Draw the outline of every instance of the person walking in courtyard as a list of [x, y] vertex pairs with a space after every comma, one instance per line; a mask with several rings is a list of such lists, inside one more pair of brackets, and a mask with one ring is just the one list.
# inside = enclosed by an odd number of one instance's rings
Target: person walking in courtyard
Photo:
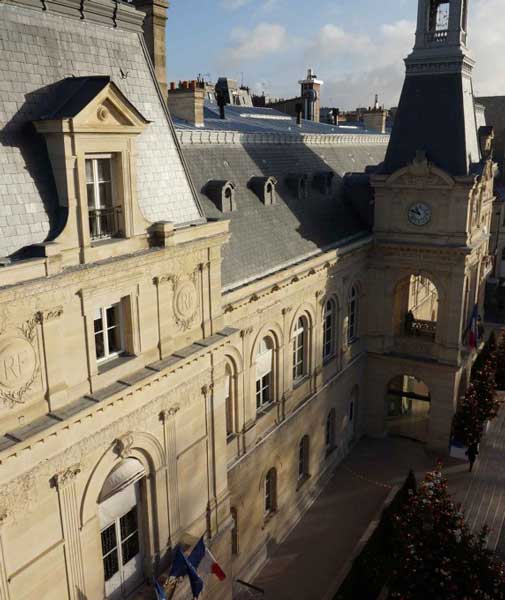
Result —
[[474, 464], [479, 453], [478, 450], [478, 446], [475, 442], [468, 447], [468, 448], [465, 454], [467, 455], [469, 462], [469, 472], [472, 472]]

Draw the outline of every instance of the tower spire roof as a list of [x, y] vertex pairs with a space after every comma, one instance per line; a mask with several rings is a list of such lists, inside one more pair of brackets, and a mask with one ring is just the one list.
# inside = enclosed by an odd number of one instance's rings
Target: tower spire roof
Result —
[[471, 74], [474, 64], [467, 50], [467, 22], [468, 0], [419, 0], [418, 16], [415, 47], [406, 60], [406, 76], [384, 165], [384, 172], [391, 173], [412, 162], [417, 151], [424, 151], [429, 160], [452, 175], [465, 175], [470, 173], [473, 164], [480, 161]]

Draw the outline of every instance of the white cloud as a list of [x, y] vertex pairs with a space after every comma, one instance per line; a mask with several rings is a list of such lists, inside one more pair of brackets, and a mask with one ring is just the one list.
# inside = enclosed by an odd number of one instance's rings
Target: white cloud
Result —
[[287, 30], [282, 26], [277, 24], [265, 23], [260, 23], [253, 30], [239, 29], [234, 29], [231, 33], [232, 46], [225, 51], [226, 62], [231, 65], [239, 65], [243, 62], [255, 61], [263, 58], [268, 55], [283, 51], [287, 46]]
[[235, 10], [240, 8], [250, 3], [252, 1], [250, 0], [221, 0], [221, 6], [226, 9], [233, 10]]

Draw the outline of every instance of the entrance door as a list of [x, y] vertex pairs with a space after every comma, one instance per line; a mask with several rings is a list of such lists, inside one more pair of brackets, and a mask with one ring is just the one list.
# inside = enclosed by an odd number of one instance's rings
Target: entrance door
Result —
[[138, 504], [139, 494], [139, 483], [137, 482], [115, 494], [100, 504], [100, 510], [101, 538], [105, 585], [105, 596], [107, 600], [117, 600], [128, 596], [141, 582], [143, 578], [141, 542], [141, 534], [139, 524]]

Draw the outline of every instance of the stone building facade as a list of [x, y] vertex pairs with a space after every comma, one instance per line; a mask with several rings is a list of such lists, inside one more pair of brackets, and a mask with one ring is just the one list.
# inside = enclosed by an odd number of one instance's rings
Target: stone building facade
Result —
[[[275, 545], [290, 531], [338, 463], [363, 433], [383, 435], [389, 426], [388, 392], [400, 398], [399, 427], [411, 427], [419, 414], [410, 404], [415, 396], [432, 409], [422, 412], [425, 441], [434, 448], [447, 448], [452, 413], [474, 355], [465, 343], [465, 328], [474, 303], [479, 304], [488, 269], [487, 248], [493, 189], [493, 166], [486, 153], [488, 138], [469, 126], [472, 104], [465, 95], [458, 114], [465, 139], [427, 127], [413, 133], [405, 116], [412, 101], [406, 85], [392, 139], [384, 135], [217, 131], [174, 127], [166, 106], [163, 77], [158, 81], [164, 2], [151, 6], [143, 35], [143, 14], [132, 5], [108, 1], [1, 0], [0, 5], [0, 257], [0, 600], [152, 598], [151, 580], [167, 570], [177, 543], [188, 550], [203, 534], [228, 576], [224, 583], [209, 578], [203, 597], [230, 600], [235, 578], [251, 579]], [[433, 41], [425, 3], [420, 1], [419, 41], [411, 62], [426, 66], [450, 53], [454, 99], [459, 98], [470, 72], [460, 20], [446, 31], [452, 47]], [[436, 74], [423, 93], [431, 100], [437, 87]], [[187, 595], [187, 583], [178, 586], [174, 599]], [[453, 1], [451, 11], [462, 10], [461, 1]]]

